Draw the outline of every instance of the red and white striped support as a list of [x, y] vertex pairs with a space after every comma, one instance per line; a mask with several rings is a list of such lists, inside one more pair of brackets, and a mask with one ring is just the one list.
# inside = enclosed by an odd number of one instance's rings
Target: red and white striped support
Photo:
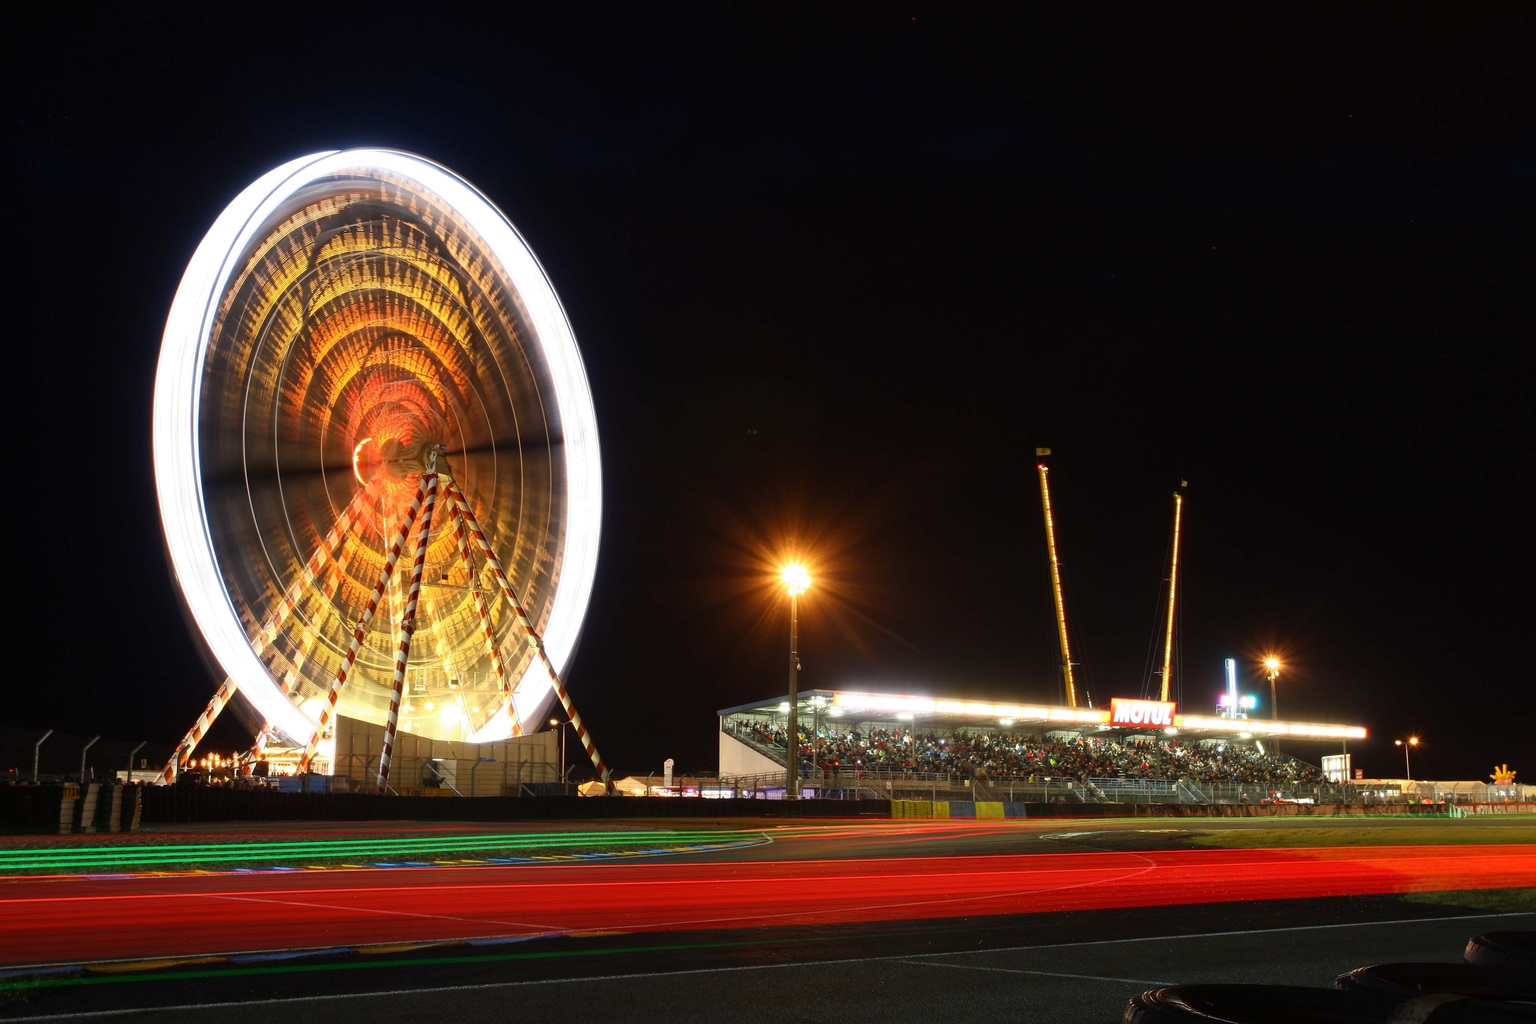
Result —
[[210, 701], [178, 746], [162, 772], [161, 784], [170, 784], [175, 781], [177, 773], [186, 765], [198, 743], [237, 689], [233, 679], [227, 677], [218, 688]]
[[349, 532], [363, 509], [367, 490], [359, 490], [338, 517], [331, 529], [303, 566], [300, 575], [283, 595], [277, 606], [258, 632], [256, 643], [258, 652], [275, 641], [278, 630], [297, 609], [299, 601], [303, 594], [314, 582], [326, 560]]
[[[307, 661], [318, 638], [318, 634], [306, 626], [291, 666], [284, 675], [282, 685], [285, 695], [292, 697], [301, 681], [303, 667]], [[243, 764], [242, 774], [251, 775], [254, 763], [262, 759], [265, 747], [272, 733], [272, 723], [264, 719]], [[339, 566], [333, 566], [324, 578], [321, 593], [327, 604], [333, 599], [342, 579], [342, 573]]]
[[423, 501], [426, 482], [424, 478], [386, 554], [386, 558], [377, 583], [356, 627], [347, 653], [329, 689], [327, 704], [323, 707], [315, 730], [298, 765], [299, 773], [307, 772], [344, 687], [348, 673], [366, 636], [368, 627], [389, 582], [402, 547]]
[[[296, 609], [304, 591], [310, 586], [333, 551], [349, 532], [363, 507], [364, 491], [358, 491], [339, 516], [329, 532], [303, 565], [300, 576], [282, 596], [274, 610], [258, 631], [252, 646], [258, 655], [274, 642], [279, 631]], [[162, 785], [174, 782], [178, 772], [185, 767], [198, 743], [233, 695], [236, 689], [232, 680], [226, 679], [179, 745], [162, 773]], [[264, 738], [259, 738], [253, 752], [264, 743]], [[333, 577], [339, 585], [339, 572]]]
[[393, 747], [397, 726], [399, 705], [401, 700], [420, 593], [425, 561], [430, 540], [434, 506], [438, 491], [438, 474], [429, 473], [423, 476], [422, 485], [425, 495], [417, 537], [414, 563], [400, 628], [401, 635], [395, 652], [393, 684], [387, 715], [377, 780], [380, 791], [384, 791], [388, 783]]
[[[501, 704], [505, 706], [510, 719], [512, 736], [522, 736], [522, 727], [517, 715], [513, 698], [515, 694], [507, 675], [504, 660], [495, 640], [487, 604], [477, 585], [477, 572], [469, 547], [465, 521], [452, 498], [445, 493], [444, 501], [445, 507], [455, 526], [458, 556], [468, 574], [471, 593], [481, 626], [486, 648], [492, 667]], [[496, 714], [500, 714], [501, 706], [497, 707]]]
[[242, 765], [242, 774], [248, 776], [253, 773], [254, 764], [263, 758], [266, 744], [270, 736], [272, 729], [270, 721], [264, 720]]
[[443, 473], [448, 494], [463, 517], [503, 593], [516, 615], [530, 643], [543, 665], [567, 716], [610, 795], [614, 790], [611, 774], [601, 758], [593, 740], [576, 710], [564, 685], [545, 651], [542, 638], [531, 622], [474, 514], [472, 509], [452, 478]]

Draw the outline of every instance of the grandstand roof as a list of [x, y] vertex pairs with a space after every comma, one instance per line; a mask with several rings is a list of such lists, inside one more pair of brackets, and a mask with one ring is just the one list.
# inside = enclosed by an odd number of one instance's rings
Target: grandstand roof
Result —
[[[1012, 729], [1023, 732], [1068, 732], [1083, 735], [1119, 735], [1160, 732], [1188, 739], [1228, 738], [1238, 740], [1281, 738], [1334, 741], [1366, 738], [1367, 732], [1363, 726], [1269, 720], [1180, 713], [1176, 702], [1114, 698], [1110, 707], [1077, 708], [1031, 703], [1014, 703], [860, 691], [814, 690], [800, 692], [797, 712], [801, 717], [816, 715], [879, 723], [911, 723], [914, 728]], [[747, 715], [778, 716], [789, 710], [786, 695], [721, 710], [719, 716]]]

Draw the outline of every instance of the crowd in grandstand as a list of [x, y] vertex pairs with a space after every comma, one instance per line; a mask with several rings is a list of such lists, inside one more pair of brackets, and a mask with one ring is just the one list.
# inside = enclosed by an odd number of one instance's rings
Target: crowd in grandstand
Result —
[[[943, 733], [881, 728], [812, 730], [802, 726], [797, 729], [801, 764], [819, 766], [823, 773], [868, 771], [898, 773], [937, 773], [960, 778], [1003, 779], [1139, 779], [1278, 784], [1303, 784], [1323, 781], [1322, 773], [1315, 767], [1260, 751], [1257, 747], [1231, 743], [1186, 744], [1162, 737], [1125, 742], [1095, 737], [1058, 739], [961, 730]], [[733, 725], [739, 737], [766, 747], [784, 749], [786, 733], [783, 725], [754, 720]]]

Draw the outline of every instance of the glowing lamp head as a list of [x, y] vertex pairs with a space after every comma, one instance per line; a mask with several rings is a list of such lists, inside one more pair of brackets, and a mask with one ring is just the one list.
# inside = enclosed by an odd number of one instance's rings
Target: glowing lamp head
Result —
[[1263, 663], [1265, 668], [1272, 673], [1279, 671], [1281, 664], [1278, 658], [1271, 656], [1265, 658]]
[[785, 566], [782, 571], [782, 580], [789, 595], [794, 597], [804, 593], [810, 587], [811, 579], [809, 574], [804, 566], [798, 563], [792, 563]]

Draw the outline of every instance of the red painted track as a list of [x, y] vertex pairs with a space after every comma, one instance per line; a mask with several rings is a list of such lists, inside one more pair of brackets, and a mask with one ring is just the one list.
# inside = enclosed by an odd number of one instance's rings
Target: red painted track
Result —
[[430, 868], [100, 879], [35, 877], [0, 882], [0, 966], [498, 936], [822, 924], [1418, 891], [1536, 886], [1536, 851], [1529, 845], [1486, 845], [1056, 854], [647, 865], [616, 863], [546, 866]]

